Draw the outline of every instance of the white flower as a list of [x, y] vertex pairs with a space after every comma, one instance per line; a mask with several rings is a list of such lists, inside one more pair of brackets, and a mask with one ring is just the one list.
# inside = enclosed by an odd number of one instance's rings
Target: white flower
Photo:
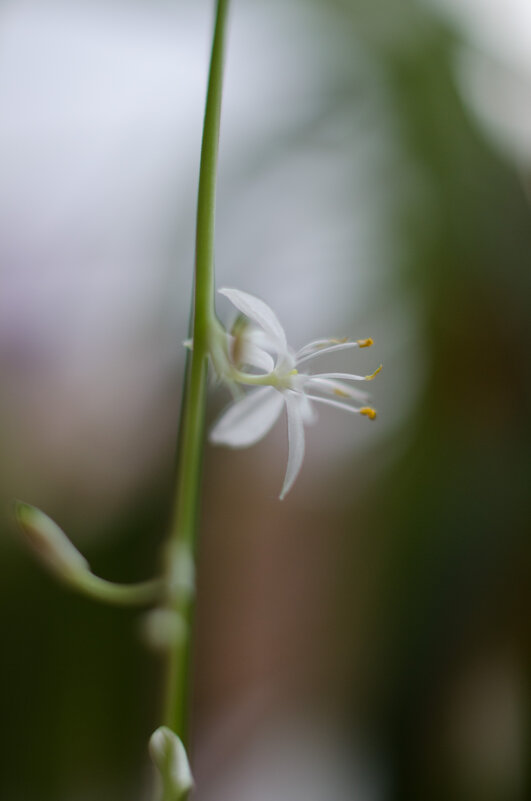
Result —
[[353, 341], [332, 339], [312, 341], [295, 353], [288, 345], [284, 330], [273, 311], [261, 300], [247, 293], [234, 289], [223, 289], [219, 292], [229, 299], [244, 317], [238, 319], [230, 334], [224, 332], [221, 346], [219, 330], [214, 331], [211, 344], [212, 361], [220, 377], [231, 385], [248, 385], [256, 388], [234, 401], [222, 415], [210, 433], [210, 442], [236, 448], [249, 446], [263, 438], [276, 422], [285, 406], [287, 412], [289, 453], [287, 468], [280, 498], [284, 498], [292, 486], [301, 468], [305, 450], [304, 426], [313, 423], [316, 417], [313, 402], [322, 403], [374, 419], [377, 413], [366, 404], [368, 395], [344, 382], [371, 380], [380, 371], [381, 365], [372, 375], [362, 376], [346, 373], [307, 373], [306, 367], [315, 357], [322, 354], [372, 345], [371, 339]]

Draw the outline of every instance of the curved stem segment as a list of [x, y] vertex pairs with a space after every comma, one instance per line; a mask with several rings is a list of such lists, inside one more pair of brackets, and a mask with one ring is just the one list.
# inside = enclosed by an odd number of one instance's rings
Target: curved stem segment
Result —
[[109, 581], [97, 576], [92, 572], [86, 559], [73, 544], [62, 529], [51, 518], [38, 508], [20, 501], [15, 501], [14, 508], [17, 521], [28, 545], [39, 560], [56, 578], [77, 592], [94, 600], [120, 606], [140, 606], [151, 605], [161, 601], [167, 596], [167, 583], [162, 577], [133, 584], [121, 584]]
[[120, 584], [103, 579], [92, 573], [87, 573], [80, 576], [75, 587], [80, 593], [94, 600], [117, 606], [135, 607], [152, 605], [164, 597], [166, 590], [166, 582], [162, 579], [154, 579], [134, 584]]
[[197, 212], [194, 315], [193, 320], [193, 350], [189, 353], [179, 433], [178, 466], [174, 513], [168, 545], [166, 571], [170, 589], [170, 609], [182, 621], [184, 634], [171, 647], [168, 663], [164, 718], [164, 722], [187, 746], [187, 710], [189, 661], [193, 608], [193, 591], [183, 592], [182, 587], [190, 585], [191, 575], [183, 576], [183, 572], [192, 573], [197, 530], [206, 396], [206, 377], [209, 329], [214, 318], [214, 244], [215, 196], [224, 57], [224, 43], [229, 0], [218, 0], [212, 48], [202, 143]]

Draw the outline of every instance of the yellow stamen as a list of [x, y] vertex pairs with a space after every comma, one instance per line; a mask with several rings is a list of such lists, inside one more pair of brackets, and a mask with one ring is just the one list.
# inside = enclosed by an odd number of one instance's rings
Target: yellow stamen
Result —
[[374, 342], [372, 338], [365, 338], [367, 339], [363, 339], [357, 340], [358, 347], [362, 348], [371, 346], [375, 343]]
[[364, 407], [359, 410], [359, 414], [366, 416], [371, 420], [375, 419], [377, 415], [376, 411], [373, 408], [369, 407]]
[[351, 397], [349, 393], [343, 390], [338, 388], [334, 388], [333, 393], [337, 396], [341, 398], [349, 398]]
[[296, 369], [292, 369], [289, 374], [290, 375], [296, 375], [298, 374], [298, 370]]
[[369, 381], [374, 379], [374, 378], [382, 369], [383, 365], [380, 365], [372, 374], [365, 376], [365, 380]]

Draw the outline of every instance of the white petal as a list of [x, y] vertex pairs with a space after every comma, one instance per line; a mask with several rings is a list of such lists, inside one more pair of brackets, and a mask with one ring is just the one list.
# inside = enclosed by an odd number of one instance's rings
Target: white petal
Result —
[[274, 313], [267, 304], [258, 298], [245, 292], [239, 290], [228, 288], [219, 289], [219, 293], [228, 298], [231, 303], [242, 313], [262, 328], [271, 339], [276, 349], [282, 353], [287, 351], [287, 342], [284, 330]]
[[305, 446], [303, 417], [304, 411], [301, 402], [301, 397], [287, 392], [285, 396], [288, 422], [288, 445], [289, 449], [288, 458], [288, 462], [284, 482], [280, 496], [280, 501], [284, 498], [292, 486], [301, 468], [304, 456]]
[[249, 342], [263, 350], [270, 351], [276, 354], [277, 352], [277, 348], [272, 346], [272, 343], [270, 335], [266, 334], [264, 330], [252, 324], [245, 332], [245, 341]]
[[276, 364], [276, 369], [278, 372], [286, 374], [292, 372], [295, 367], [296, 361], [293, 353], [289, 348], [283, 353], [279, 354]]
[[275, 363], [273, 357], [266, 351], [255, 343], [253, 338], [246, 335], [240, 338], [227, 334], [228, 347], [227, 348], [230, 355], [232, 364], [237, 368], [246, 365], [260, 369], [266, 374], [274, 371]]
[[263, 370], [265, 373], [269, 373], [274, 370], [275, 364], [271, 355], [261, 348], [256, 346], [250, 342], [245, 342], [242, 355], [242, 360], [244, 364]]
[[209, 438], [211, 442], [235, 448], [244, 447], [254, 444], [264, 437], [274, 424], [281, 413], [284, 401], [283, 396], [271, 386], [252, 391], [246, 395], [243, 399], [231, 404], [211, 430]]
[[299, 397], [300, 408], [303, 421], [304, 425], [313, 425], [317, 420], [318, 416], [310, 401], [303, 392]]

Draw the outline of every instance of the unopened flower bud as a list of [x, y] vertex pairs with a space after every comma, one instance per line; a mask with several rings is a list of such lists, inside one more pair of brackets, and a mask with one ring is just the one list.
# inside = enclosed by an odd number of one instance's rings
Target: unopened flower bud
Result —
[[149, 749], [151, 757], [159, 772], [162, 785], [164, 801], [185, 801], [194, 784], [188, 758], [183, 743], [175, 733], [165, 726], [161, 726], [152, 735], [149, 742]]
[[57, 577], [68, 584], [77, 584], [80, 575], [89, 572], [89, 564], [82, 554], [78, 551], [59, 526], [49, 517], [36, 507], [17, 501], [15, 505], [16, 518], [28, 544], [44, 565]]

